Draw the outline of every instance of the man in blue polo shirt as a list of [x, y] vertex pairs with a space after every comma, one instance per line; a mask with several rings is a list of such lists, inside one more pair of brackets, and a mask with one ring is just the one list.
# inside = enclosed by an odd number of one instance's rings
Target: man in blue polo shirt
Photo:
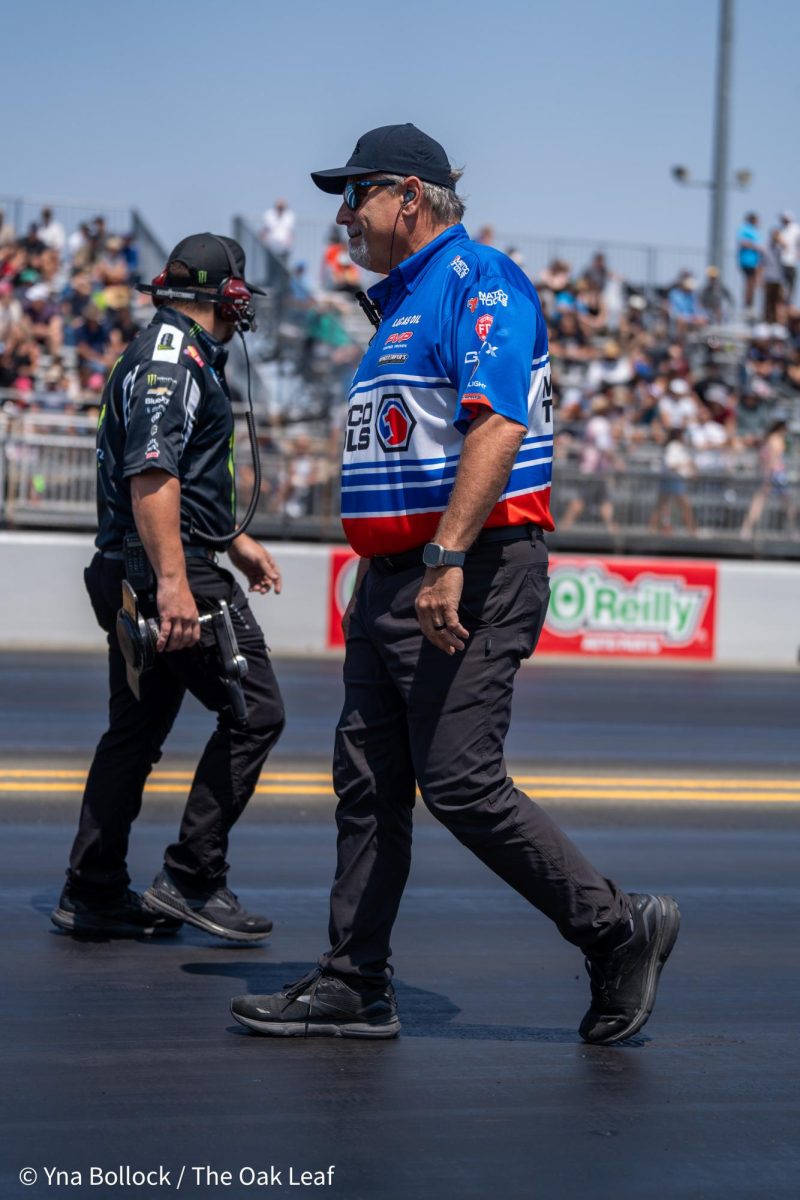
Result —
[[555, 922], [562, 935], [586, 953], [593, 998], [579, 1031], [588, 1042], [617, 1042], [640, 1030], [652, 1010], [659, 973], [678, 934], [679, 911], [671, 897], [628, 895], [594, 869], [560, 828], [507, 777], [503, 754], [516, 672], [535, 647], [549, 597], [544, 531], [554, 529], [549, 507], [553, 419], [547, 334], [535, 288], [510, 258], [470, 239], [460, 221], [465, 208], [454, 187], [458, 178], [441, 146], [411, 124], [378, 128], [361, 137], [346, 166], [311, 175], [320, 189], [343, 198], [336, 221], [346, 229], [353, 261], [385, 276], [363, 301], [377, 328], [351, 388], [344, 450], [342, 516], [347, 538], [361, 557], [355, 594], [346, 613], [345, 698], [333, 757], [337, 797], [338, 861], [330, 909], [329, 946], [314, 971], [274, 996], [240, 996], [231, 1001], [234, 1018], [260, 1034], [394, 1037], [400, 1028], [391, 980], [390, 938], [410, 866], [412, 814], [417, 784], [430, 811], [492, 870]]

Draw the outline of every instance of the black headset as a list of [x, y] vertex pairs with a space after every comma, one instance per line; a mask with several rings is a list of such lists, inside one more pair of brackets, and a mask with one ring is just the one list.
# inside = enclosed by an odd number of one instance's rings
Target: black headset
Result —
[[153, 280], [151, 284], [139, 284], [137, 290], [152, 297], [154, 306], [158, 307], [174, 299], [192, 302], [211, 303], [217, 305], [221, 319], [234, 323], [239, 333], [257, 328], [252, 295], [245, 282], [239, 275], [228, 244], [222, 239], [213, 234], [209, 236], [223, 249], [231, 274], [220, 282], [215, 294], [184, 286], [172, 286], [167, 282], [168, 265]]

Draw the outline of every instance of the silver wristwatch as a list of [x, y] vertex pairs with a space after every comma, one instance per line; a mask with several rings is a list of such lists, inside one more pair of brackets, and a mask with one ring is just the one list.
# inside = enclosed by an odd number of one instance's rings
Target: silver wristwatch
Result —
[[431, 568], [437, 568], [450, 566], [463, 567], [465, 560], [465, 551], [449, 550], [434, 542], [429, 542], [424, 546], [422, 558], [425, 566]]

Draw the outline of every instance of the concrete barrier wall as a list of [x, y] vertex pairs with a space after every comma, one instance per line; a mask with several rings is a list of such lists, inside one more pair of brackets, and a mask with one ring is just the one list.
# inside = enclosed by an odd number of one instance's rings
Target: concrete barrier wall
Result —
[[[92, 536], [67, 535], [0, 533], [0, 649], [19, 648], [76, 649], [104, 647], [105, 636], [96, 624], [83, 584], [83, 571], [95, 551]], [[283, 574], [282, 595], [251, 595], [251, 604], [272, 650], [300, 654], [324, 653], [327, 640], [327, 589], [329, 550], [327, 546], [283, 544], [274, 553]], [[235, 572], [246, 592], [248, 583]], [[230, 568], [226, 556], [220, 560]]]
[[[94, 550], [90, 536], [25, 533], [0, 533], [0, 649], [36, 649], [103, 648], [104, 638], [94, 621], [83, 586], [82, 573]], [[800, 660], [800, 564], [719, 563], [718, 568], [716, 665], [773, 668], [797, 668]], [[252, 596], [252, 605], [272, 649], [279, 653], [320, 654], [328, 652], [330, 547], [321, 545], [288, 543], [273, 547], [285, 581], [282, 596]]]

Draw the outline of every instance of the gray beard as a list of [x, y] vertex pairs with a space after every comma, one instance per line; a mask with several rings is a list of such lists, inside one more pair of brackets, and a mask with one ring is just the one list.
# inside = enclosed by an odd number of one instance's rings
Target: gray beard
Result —
[[357, 265], [365, 269], [370, 269], [370, 255], [368, 247], [362, 235], [359, 245], [354, 247], [351, 242], [348, 247], [351, 260]]

